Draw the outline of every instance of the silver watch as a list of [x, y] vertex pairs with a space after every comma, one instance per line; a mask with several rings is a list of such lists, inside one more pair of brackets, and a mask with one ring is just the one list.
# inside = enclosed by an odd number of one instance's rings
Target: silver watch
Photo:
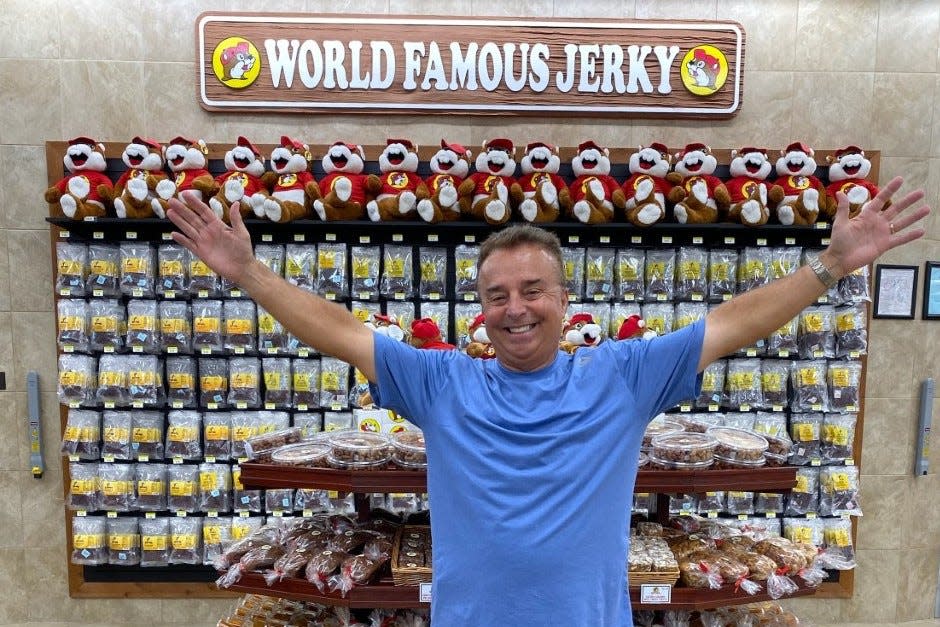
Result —
[[823, 263], [818, 256], [814, 256], [810, 261], [808, 265], [813, 271], [818, 279], [829, 289], [837, 286], [838, 280]]

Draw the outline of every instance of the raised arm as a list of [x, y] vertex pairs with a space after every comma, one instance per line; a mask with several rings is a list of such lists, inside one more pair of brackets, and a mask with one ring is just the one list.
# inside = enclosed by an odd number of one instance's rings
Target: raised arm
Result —
[[182, 192], [185, 203], [175, 199], [170, 199], [167, 216], [180, 231], [172, 233], [174, 240], [187, 248], [220, 275], [234, 282], [295, 335], [309, 345], [324, 353], [341, 359], [357, 367], [370, 381], [374, 381], [375, 373], [372, 332], [343, 307], [292, 285], [274, 273], [254, 257], [249, 234], [242, 220], [237, 202], [230, 209], [231, 228], [223, 223], [208, 206], [189, 192]]
[[[817, 301], [828, 288], [809, 265], [798, 268], [796, 272], [738, 296], [716, 308], [707, 315], [704, 343], [699, 366], [699, 372], [713, 361], [769, 335], [797, 316], [803, 309]], [[871, 263], [886, 251], [922, 237], [925, 229], [909, 227], [929, 214], [930, 208], [921, 203], [925, 192], [918, 190], [907, 194], [882, 210], [903, 183], [901, 177], [895, 177], [851, 220], [848, 216], [848, 201], [844, 194], [837, 193], [838, 207], [832, 228], [829, 246], [819, 254], [819, 260], [834, 280]]]

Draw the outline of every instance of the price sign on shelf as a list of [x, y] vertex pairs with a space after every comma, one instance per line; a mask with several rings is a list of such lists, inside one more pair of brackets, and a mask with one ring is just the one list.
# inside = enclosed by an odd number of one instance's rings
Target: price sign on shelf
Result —
[[420, 583], [419, 590], [419, 602], [424, 603], [431, 603], [431, 593], [432, 583]]
[[671, 603], [671, 594], [672, 586], [668, 584], [642, 584], [640, 587], [640, 604], [667, 604]]

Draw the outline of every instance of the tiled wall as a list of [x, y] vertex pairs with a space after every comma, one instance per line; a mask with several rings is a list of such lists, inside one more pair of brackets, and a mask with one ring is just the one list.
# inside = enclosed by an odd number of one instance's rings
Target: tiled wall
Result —
[[[224, 601], [144, 600], [71, 600], [67, 596], [61, 475], [56, 454], [59, 439], [49, 243], [42, 194], [46, 181], [43, 142], [83, 134], [121, 145], [136, 133], [165, 139], [178, 134], [200, 134], [208, 141], [226, 142], [243, 133], [258, 142], [274, 142], [284, 131], [321, 145], [341, 138], [367, 144], [383, 143], [386, 136], [406, 136], [421, 144], [436, 143], [443, 136], [472, 146], [497, 133], [523, 142], [541, 138], [569, 146], [594, 137], [618, 147], [660, 141], [676, 146], [695, 140], [726, 148], [756, 143], [777, 148], [797, 139], [830, 149], [850, 143], [881, 151], [881, 180], [903, 173], [912, 187], [926, 187], [928, 202], [937, 207], [940, 174], [940, 5], [934, 0], [899, 2], [892, 0], [778, 0], [771, 2], [696, 0], [517, 0], [511, 3], [470, 0], [361, 0], [357, 3], [284, 0], [265, 9], [282, 11], [662, 18], [732, 19], [743, 23], [747, 36], [743, 110], [732, 120], [718, 122], [567, 119], [409, 117], [398, 115], [359, 117], [208, 114], [198, 107], [193, 84], [195, 15], [209, 7], [190, 1], [4, 0], [0, 26], [0, 369], [7, 374], [8, 389], [0, 395], [0, 623], [55, 621], [122, 624], [129, 613], [184, 625], [213, 624], [228, 604]], [[940, 374], [940, 322], [876, 321], [872, 324], [864, 431], [862, 519], [859, 526], [859, 565], [854, 599], [790, 602], [802, 615], [817, 622], [893, 622], [931, 617], [940, 553], [940, 445], [933, 445], [933, 474], [915, 479], [910, 475], [919, 381]], [[27, 466], [25, 375], [30, 370], [39, 370], [43, 389], [44, 441], [49, 467], [43, 480], [32, 479]], [[884, 262], [922, 265], [924, 260], [940, 260], [940, 218], [934, 213], [926, 240], [885, 256]], [[221, 0], [212, 9], [258, 11], [257, 2]]]

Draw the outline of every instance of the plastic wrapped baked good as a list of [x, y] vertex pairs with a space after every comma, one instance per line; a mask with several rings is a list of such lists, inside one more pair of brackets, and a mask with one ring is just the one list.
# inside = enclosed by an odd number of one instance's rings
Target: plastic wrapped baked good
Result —
[[190, 304], [186, 302], [160, 301], [158, 306], [159, 318], [159, 345], [164, 352], [172, 354], [179, 353], [190, 353], [192, 349], [192, 312]]
[[826, 382], [827, 370], [827, 362], [825, 359], [793, 361], [791, 372], [791, 381], [793, 389], [793, 399], [791, 405], [791, 410], [803, 412], [811, 412], [828, 411], [828, 403], [829, 395]]
[[168, 560], [169, 564], [202, 564], [202, 517], [171, 517], [170, 522], [170, 546]]
[[131, 566], [140, 564], [141, 555], [140, 538], [137, 518], [116, 518], [107, 520], [108, 546], [108, 564]]
[[153, 298], [155, 294], [155, 266], [156, 260], [155, 251], [147, 242], [121, 242], [120, 247], [120, 289], [122, 294], [137, 297]]
[[185, 297], [189, 291], [189, 274], [191, 259], [191, 253], [181, 245], [173, 243], [162, 243], [157, 248], [157, 270], [156, 293], [166, 298], [178, 298]]
[[164, 567], [169, 563], [170, 535], [170, 518], [157, 518], [149, 519], [143, 518], [138, 521], [140, 534], [141, 548], [140, 566], [145, 567]]
[[641, 249], [626, 248], [617, 250], [615, 264], [615, 298], [626, 301], [642, 301], [645, 291], [645, 265], [646, 261], [645, 252]]
[[96, 374], [97, 364], [94, 356], [74, 354], [61, 354], [59, 358], [57, 396], [60, 402], [71, 407], [93, 404], [97, 378]]
[[764, 405], [762, 389], [761, 360], [757, 359], [729, 359], [726, 379], [727, 403], [730, 408], [746, 411], [751, 408], [758, 408]]
[[675, 292], [676, 268], [676, 249], [650, 249], [646, 251], [645, 276], [645, 300], [650, 301], [668, 302], [673, 300]]
[[109, 555], [107, 540], [106, 518], [102, 516], [89, 516], [81, 517], [75, 515], [72, 519], [72, 543], [71, 563], [79, 565], [96, 565], [107, 564]]
[[349, 295], [349, 280], [347, 268], [347, 249], [345, 243], [320, 243], [317, 250], [317, 291], [329, 300], [345, 300]]
[[232, 488], [230, 468], [228, 464], [220, 463], [204, 463], [199, 465], [199, 510], [209, 512], [229, 512], [232, 508]]
[[129, 356], [125, 355], [104, 354], [100, 356], [98, 366], [97, 386], [95, 394], [96, 399], [108, 407], [123, 406], [127, 405], [129, 390], [128, 382]]
[[134, 411], [132, 415], [131, 446], [132, 456], [141, 461], [160, 460], [164, 458], [164, 434], [165, 420], [162, 413], [154, 411]]
[[223, 306], [224, 325], [223, 342], [224, 348], [230, 353], [239, 354], [250, 353], [256, 350], [256, 328], [257, 312], [253, 301], [247, 300], [225, 300]]
[[316, 292], [316, 246], [312, 244], [300, 244], [290, 243], [285, 245], [285, 255], [284, 276], [288, 282], [310, 292]]
[[106, 511], [123, 512], [132, 511], [135, 507], [135, 466], [131, 464], [116, 464], [104, 463], [99, 465], [98, 470], [99, 499], [98, 508]]
[[196, 361], [194, 357], [180, 356], [172, 356], [166, 358], [167, 401], [170, 406], [178, 409], [195, 407], [197, 402], [197, 384]]
[[79, 299], [60, 299], [57, 304], [57, 343], [63, 352], [85, 351], [89, 350], [89, 307], [86, 301]]
[[820, 469], [819, 476], [820, 493], [819, 512], [822, 516], [862, 515], [859, 499], [859, 475], [857, 466], [828, 466]]
[[228, 360], [219, 358], [200, 358], [198, 362], [199, 370], [199, 398], [201, 406], [211, 409], [225, 407], [227, 403], [229, 378], [228, 373]]
[[835, 314], [834, 309], [831, 305], [809, 306], [799, 314], [798, 336], [800, 358], [807, 359], [835, 358]]
[[142, 511], [161, 511], [167, 509], [167, 472], [165, 464], [153, 463], [137, 463], [135, 467], [136, 497], [136, 507]]
[[731, 249], [711, 249], [708, 254], [708, 288], [707, 297], [710, 302], [729, 300], [735, 294], [738, 270], [738, 251]]
[[195, 350], [205, 353], [217, 352], [223, 349], [222, 323], [223, 317], [223, 306], [220, 300], [205, 299], [193, 302], [192, 312], [193, 322], [193, 346]]
[[860, 400], [862, 372], [862, 363], [857, 361], [828, 361], [827, 381], [829, 396], [829, 408], [833, 411], [858, 411]]
[[167, 467], [168, 498], [167, 506], [170, 511], [177, 512], [195, 512], [199, 510], [199, 465], [171, 465]]
[[702, 385], [700, 393], [695, 402], [696, 407], [703, 409], [718, 410], [720, 407], [728, 405], [727, 398], [725, 391], [727, 368], [727, 360], [717, 360], [707, 365], [702, 374]]
[[836, 357], [842, 358], [847, 357], [855, 358], [867, 352], [867, 318], [866, 305], [862, 304], [849, 305], [851, 306], [837, 308], [835, 312], [836, 346]]
[[329, 549], [325, 549], [311, 556], [305, 568], [305, 579], [316, 586], [321, 592], [326, 590], [328, 580], [331, 575], [338, 570], [341, 564], [349, 555]]
[[290, 350], [290, 335], [280, 322], [279, 322], [267, 311], [258, 305], [257, 312], [258, 348], [263, 354], [269, 354], [288, 353]]
[[207, 460], [227, 460], [231, 458], [231, 417], [228, 413], [214, 412], [208, 412], [203, 416], [204, 448], [204, 454]]
[[77, 297], [84, 296], [86, 292], [86, 277], [88, 273], [88, 250], [85, 244], [66, 242], [56, 242], [56, 267], [55, 290], [58, 295]]
[[69, 409], [61, 446], [61, 454], [84, 460], [98, 460], [101, 454], [101, 432], [102, 414], [93, 410]]
[[162, 359], [154, 355], [126, 355], [128, 383], [128, 400], [133, 407], [162, 405], [165, 400], [164, 396], [163, 373], [164, 369]]
[[291, 402], [291, 371], [290, 358], [265, 358], [261, 360], [264, 384], [263, 403], [266, 408], [271, 409], [289, 407]]
[[821, 430], [820, 446], [822, 458], [828, 463], [837, 463], [842, 462], [853, 457], [853, 451], [857, 419], [857, 414], [826, 414]]
[[154, 300], [148, 300], [130, 299], [127, 304], [127, 327], [125, 344], [132, 352], [157, 353], [159, 346], [159, 328], [158, 303]]
[[98, 481], [98, 463], [80, 463], [74, 462], [69, 464], [69, 490], [66, 501], [68, 508], [72, 510], [85, 511], [97, 511], [99, 502]]
[[229, 373], [229, 390], [227, 400], [229, 405], [242, 409], [256, 408], [260, 406], [261, 399], [260, 384], [261, 379], [260, 372], [260, 360], [255, 357], [231, 357], [228, 365]]
[[232, 518], [225, 516], [219, 516], [215, 517], [206, 517], [203, 521], [202, 531], [203, 539], [203, 565], [212, 565], [221, 555], [224, 550], [232, 541], [231, 528], [232, 530]]
[[708, 288], [708, 254], [704, 248], [692, 246], [679, 248], [678, 253], [675, 284], [675, 299], [683, 301], [704, 301]]
[[821, 433], [824, 415], [820, 413], [793, 413], [790, 417], [790, 433], [793, 443], [789, 460], [792, 465], [805, 465], [821, 459]]
[[401, 431], [391, 435], [391, 443], [393, 448], [392, 457], [393, 461], [398, 465], [407, 468], [423, 468], [427, 466], [427, 460], [424, 437], [420, 431]]

